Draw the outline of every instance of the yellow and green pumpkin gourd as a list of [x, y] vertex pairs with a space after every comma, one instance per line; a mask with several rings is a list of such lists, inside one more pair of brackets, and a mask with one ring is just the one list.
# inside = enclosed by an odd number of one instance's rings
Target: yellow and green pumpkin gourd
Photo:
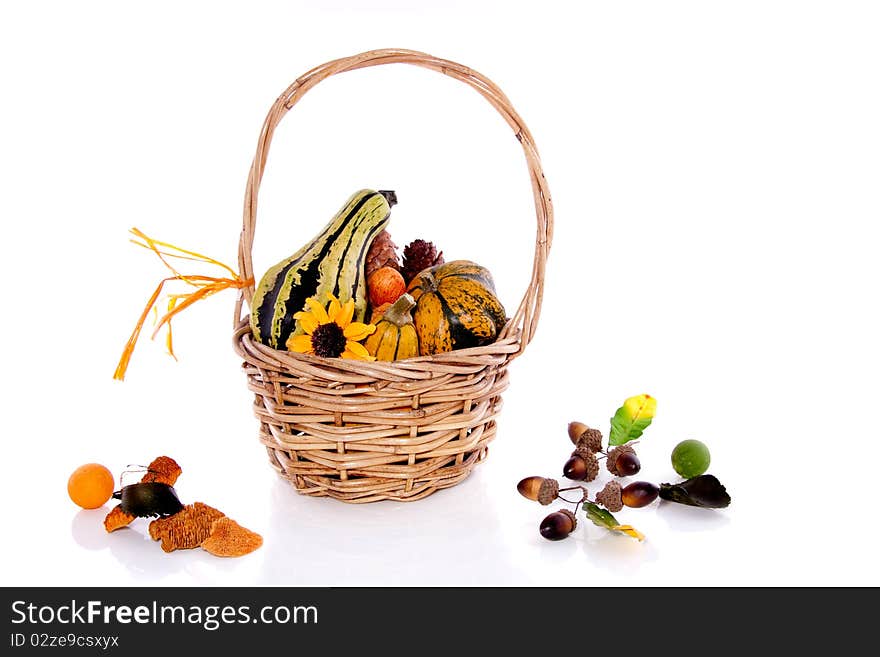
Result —
[[415, 306], [415, 301], [411, 295], [405, 293], [385, 310], [382, 316], [376, 323], [376, 330], [367, 339], [364, 345], [369, 353], [378, 360], [391, 361], [419, 356], [419, 344], [410, 310]]
[[421, 354], [430, 355], [458, 349], [484, 345], [493, 342], [507, 322], [505, 310], [496, 295], [492, 276], [487, 269], [471, 261], [457, 260], [432, 267], [421, 272], [409, 283], [408, 292], [417, 301], [413, 316]]

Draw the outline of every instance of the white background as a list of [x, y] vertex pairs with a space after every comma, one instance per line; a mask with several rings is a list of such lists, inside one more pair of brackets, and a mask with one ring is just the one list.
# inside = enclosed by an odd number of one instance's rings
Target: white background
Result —
[[[2, 325], [6, 388], [2, 408], [3, 537], [0, 582], [7, 585], [838, 585], [876, 585], [878, 428], [877, 222], [880, 217], [880, 10], [872, 2], [430, 2], [335, 2], [172, 3], [64, 2], [5, 3], [0, 11], [0, 59], [3, 63], [0, 138], [6, 315]], [[140, 342], [124, 384], [110, 380], [119, 352], [152, 288], [165, 273], [157, 259], [127, 242], [129, 226], [235, 265], [245, 179], [265, 111], [292, 79], [326, 60], [380, 47], [410, 47], [464, 63], [488, 75], [506, 91], [536, 137], [557, 213], [540, 329], [525, 355], [511, 366], [512, 381], [488, 460], [463, 484], [413, 504], [352, 505], [300, 496], [269, 468], [231, 341], [233, 291], [200, 303], [176, 320], [177, 363], [163, 353], [162, 340]], [[345, 74], [321, 84], [286, 118], [275, 138], [261, 198], [254, 262], [260, 271], [299, 247], [359, 187], [394, 188], [400, 197], [389, 229], [399, 246], [418, 236], [438, 242], [448, 258], [472, 258], [492, 269], [504, 304], [514, 309], [528, 280], [534, 225], [527, 174], [519, 145], [500, 117], [472, 89], [432, 72], [399, 65]], [[643, 391], [659, 399], [657, 418], [641, 440], [642, 480], [671, 481], [670, 450], [680, 439], [699, 438], [712, 448], [712, 470], [728, 486], [734, 504], [720, 512], [657, 504], [617, 515], [648, 535], [643, 545], [583, 523], [566, 542], [545, 542], [536, 529], [547, 510], [518, 496], [514, 484], [527, 474], [558, 476], [571, 448], [564, 429], [573, 418], [606, 428], [622, 399]], [[66, 496], [66, 477], [79, 464], [98, 460], [118, 474], [129, 463], [146, 463], [159, 453], [174, 456], [185, 469], [176, 489], [185, 501], [203, 500], [264, 535], [265, 547], [244, 559], [221, 560], [199, 550], [167, 555], [146, 536], [146, 521], [106, 536], [100, 511], [79, 511]]]

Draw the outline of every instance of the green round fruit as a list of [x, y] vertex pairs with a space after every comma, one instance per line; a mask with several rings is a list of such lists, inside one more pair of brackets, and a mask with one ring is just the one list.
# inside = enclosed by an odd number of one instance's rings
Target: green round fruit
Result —
[[708, 470], [710, 463], [710, 453], [708, 447], [702, 442], [697, 440], [689, 439], [681, 442], [673, 449], [671, 457], [672, 465], [675, 471], [681, 476], [686, 479], [698, 476], [703, 474]]

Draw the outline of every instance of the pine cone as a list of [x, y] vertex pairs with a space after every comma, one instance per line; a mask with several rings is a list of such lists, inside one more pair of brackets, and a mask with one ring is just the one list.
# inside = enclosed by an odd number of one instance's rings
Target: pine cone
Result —
[[622, 445], [612, 449], [608, 452], [606, 460], [606, 467], [610, 473], [616, 476], [623, 476], [617, 471], [616, 464], [617, 460], [622, 453], [627, 452], [635, 452], [634, 448], [627, 444]]
[[365, 268], [365, 275], [367, 279], [375, 271], [384, 266], [388, 266], [400, 271], [400, 265], [396, 250], [396, 246], [393, 242], [389, 233], [385, 230], [375, 237], [367, 253]]
[[418, 239], [412, 242], [404, 248], [403, 255], [403, 263], [401, 271], [408, 285], [419, 273], [425, 269], [441, 264], [445, 262], [442, 252], [438, 252], [433, 243]]
[[596, 494], [596, 502], [604, 507], [611, 512], [618, 512], [623, 508], [622, 495], [622, 490], [620, 484], [615, 481], [607, 483], [603, 490]]

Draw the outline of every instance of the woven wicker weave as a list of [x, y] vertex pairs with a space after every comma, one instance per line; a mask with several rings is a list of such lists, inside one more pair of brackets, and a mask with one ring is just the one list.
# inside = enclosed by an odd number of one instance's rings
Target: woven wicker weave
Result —
[[507, 363], [524, 351], [535, 330], [541, 307], [545, 262], [552, 236], [552, 206], [537, 151], [528, 129], [499, 88], [477, 72], [459, 64], [414, 51], [389, 49], [368, 52], [326, 63], [298, 78], [274, 103], [264, 123], [247, 183], [243, 226], [239, 248], [239, 271], [244, 278], [253, 277], [252, 254], [258, 192], [273, 133], [280, 120], [310, 89], [328, 76], [365, 67], [396, 63], [412, 64], [439, 72], [468, 84], [489, 101], [510, 125], [523, 148], [532, 183], [537, 221], [532, 277], [522, 301], [496, 342], [490, 345], [390, 363], [329, 359], [275, 350], [253, 340], [243, 308], [252, 298], [254, 287], [243, 289], [236, 305], [234, 345], [242, 360], [249, 390], [254, 393], [254, 412], [260, 423], [259, 438], [268, 451], [271, 464], [305, 494], [361, 503], [386, 499], [412, 501], [462, 481], [486, 456], [488, 443], [495, 437], [502, 393], [508, 385]]

